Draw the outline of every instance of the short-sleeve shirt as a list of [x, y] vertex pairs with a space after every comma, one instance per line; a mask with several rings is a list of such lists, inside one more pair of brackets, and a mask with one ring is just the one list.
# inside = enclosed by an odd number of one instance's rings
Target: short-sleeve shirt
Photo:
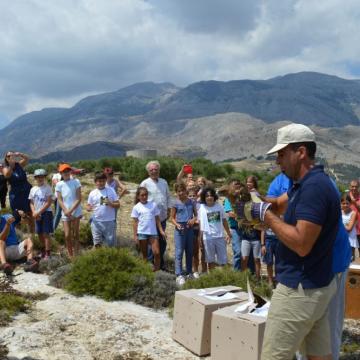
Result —
[[146, 187], [148, 191], [148, 201], [154, 201], [157, 205], [160, 211], [160, 215], [159, 216], [161, 221], [167, 220], [168, 208], [171, 208], [171, 198], [169, 189], [167, 181], [165, 179], [159, 178], [157, 182], [150, 178], [146, 178], [140, 185], [142, 187]]
[[[8, 236], [6, 239], [5, 244], [6, 242], [6, 247], [16, 245], [19, 243], [16, 234], [15, 227], [15, 223], [11, 223], [13, 224], [10, 224], [10, 228]], [[0, 216], [0, 232], [2, 232], [6, 224], [7, 218], [13, 215], [7, 214], [5, 214]]]
[[[223, 221], [226, 217], [223, 207], [220, 204], [216, 203], [214, 205], [210, 207], [204, 204], [201, 206], [199, 211], [205, 211], [209, 227], [210, 232], [205, 232], [203, 233], [204, 239], [212, 238], [216, 238], [223, 237]], [[201, 218], [201, 215], [198, 217]]]
[[[67, 209], [71, 208], [74, 203], [77, 199], [76, 194], [76, 190], [81, 187], [80, 181], [77, 179], [70, 179], [66, 181], [62, 180], [56, 184], [55, 191], [61, 193], [62, 199], [64, 204]], [[80, 217], [82, 214], [82, 209], [80, 203], [77, 208], [74, 211], [72, 215], [75, 217]]]
[[294, 225], [300, 220], [305, 220], [321, 226], [321, 231], [313, 247], [308, 255], [302, 257], [290, 249], [283, 243], [279, 241], [278, 252], [278, 261], [276, 265], [277, 280], [281, 283], [291, 288], [297, 288], [300, 282], [304, 288], [319, 288], [329, 285], [334, 275], [332, 271], [333, 249], [335, 239], [338, 229], [341, 212], [339, 198], [337, 192], [328, 176], [324, 173], [323, 166], [319, 165], [313, 167], [301, 180], [299, 183], [294, 184], [288, 192], [288, 207], [284, 216], [284, 220], [287, 224]]
[[155, 217], [160, 215], [160, 211], [156, 203], [152, 201], [148, 201], [148, 202], [144, 204], [139, 202], [134, 206], [132, 210], [131, 217], [138, 219], [138, 224], [137, 233], [140, 234], [153, 235], [157, 235], [156, 219]]
[[106, 187], [102, 189], [95, 189], [91, 191], [88, 197], [88, 203], [92, 206], [94, 210], [93, 215], [93, 219], [97, 221], [114, 221], [116, 212], [114, 207], [109, 206], [101, 203], [101, 198], [108, 198], [111, 202], [116, 201], [119, 199], [117, 194], [115, 192], [111, 187]]
[[267, 194], [267, 197], [274, 198], [276, 198], [287, 192], [288, 190], [292, 185], [292, 180], [287, 177], [284, 173], [279, 173], [273, 180], [269, 186]]
[[[53, 195], [50, 186], [46, 184], [45, 184], [41, 186], [36, 186], [32, 187], [30, 191], [29, 198], [33, 203], [36, 211], [39, 211], [45, 204], [48, 200], [49, 196], [51, 199]], [[51, 206], [44, 211], [52, 211]]]
[[176, 221], [179, 222], [187, 222], [194, 217], [194, 208], [196, 205], [189, 199], [188, 199], [184, 202], [183, 202], [178, 199], [177, 199], [173, 202], [172, 207], [176, 209]]

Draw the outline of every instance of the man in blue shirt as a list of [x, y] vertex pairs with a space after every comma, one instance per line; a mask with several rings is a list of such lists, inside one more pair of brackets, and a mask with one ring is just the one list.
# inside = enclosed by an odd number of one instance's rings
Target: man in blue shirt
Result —
[[[340, 349], [342, 337], [345, 307], [345, 285], [348, 269], [351, 259], [351, 248], [349, 243], [348, 234], [343, 224], [341, 216], [339, 217], [339, 228], [336, 237], [333, 250], [333, 254], [332, 269], [333, 273], [337, 274], [336, 278], [337, 290], [329, 305], [329, 314], [328, 316], [330, 324], [332, 357], [337, 360], [340, 355]], [[267, 198], [277, 198], [287, 191], [292, 185], [292, 181], [283, 173], [281, 173], [275, 177], [268, 189]], [[305, 360], [307, 356], [298, 354], [297, 359], [300, 360]], [[337, 191], [336, 183], [332, 181]], [[338, 191], [339, 200], [340, 202], [340, 194]]]
[[[329, 178], [324, 172], [322, 166], [315, 166], [314, 161], [316, 149], [315, 134], [306, 126], [299, 124], [291, 124], [278, 130], [277, 143], [268, 153], [277, 153], [277, 161], [282, 171], [293, 181], [293, 185], [287, 193], [271, 201], [273, 210], [264, 212], [264, 220], [280, 240], [278, 248], [278, 260], [276, 269], [278, 285], [273, 294], [264, 337], [262, 360], [291, 359], [299, 347], [309, 359], [331, 359], [330, 332], [327, 309], [331, 299], [336, 290], [336, 286], [332, 269], [332, 252], [339, 223], [340, 207], [338, 196]], [[277, 214], [285, 213], [283, 221]]]
[[1, 264], [0, 267], [7, 275], [11, 275], [13, 270], [13, 266], [7, 262], [10, 261], [14, 261], [26, 257], [27, 261], [24, 267], [24, 271], [31, 271], [36, 272], [38, 269], [38, 264], [33, 258], [33, 244], [30, 238], [26, 239], [19, 244], [15, 230], [15, 219], [11, 214], [0, 215], [0, 260]]

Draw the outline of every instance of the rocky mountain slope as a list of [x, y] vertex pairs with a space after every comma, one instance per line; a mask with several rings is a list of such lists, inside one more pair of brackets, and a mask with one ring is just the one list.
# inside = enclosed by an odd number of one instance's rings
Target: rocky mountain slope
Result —
[[[360, 83], [356, 80], [347, 80], [332, 76], [317, 73], [305, 72], [258, 81], [242, 80], [225, 82], [215, 81], [204, 81], [192, 84], [182, 89], [168, 83], [156, 84], [148, 82], [133, 85], [114, 92], [87, 97], [68, 109], [46, 109], [21, 116], [0, 132], [1, 139], [0, 150], [15, 149], [30, 153], [32, 157], [42, 157], [52, 152], [71, 151], [70, 153], [61, 153], [60, 157], [78, 152], [75, 147], [99, 142], [118, 143], [120, 147], [125, 143], [135, 148], [152, 147], [166, 154], [173, 154], [197, 152], [215, 160], [263, 155], [275, 140], [276, 129], [287, 122], [299, 122], [312, 126], [319, 136], [321, 153], [330, 161], [359, 164], [360, 145], [358, 141], [360, 129]], [[108, 156], [106, 152], [90, 145], [80, 155], [89, 158]], [[57, 158], [54, 154], [49, 158]]]

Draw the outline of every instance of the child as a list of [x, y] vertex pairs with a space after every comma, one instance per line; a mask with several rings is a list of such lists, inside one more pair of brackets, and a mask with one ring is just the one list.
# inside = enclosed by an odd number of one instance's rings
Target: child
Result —
[[157, 205], [152, 201], [148, 201], [148, 190], [144, 187], [140, 187], [136, 190], [134, 205], [131, 215], [134, 221], [133, 225], [134, 237], [134, 241], [140, 248], [144, 261], [147, 261], [148, 245], [151, 245], [152, 250], [154, 257], [154, 271], [158, 271], [160, 268], [160, 254], [159, 241], [157, 229], [161, 235], [166, 239], [166, 235], [162, 228], [159, 216], [160, 211]]
[[341, 202], [342, 216], [342, 220], [346, 230], [347, 230], [349, 236], [349, 240], [352, 251], [352, 261], [354, 261], [355, 257], [355, 249], [360, 247], [359, 246], [359, 245], [356, 233], [356, 212], [352, 210], [350, 206], [351, 202], [351, 200], [350, 196], [346, 193], [342, 195]]
[[[207, 265], [205, 261], [205, 253], [204, 249], [203, 240], [200, 234], [199, 222], [200, 221], [196, 220], [193, 226], [194, 237], [193, 246], [193, 278], [200, 278], [199, 269], [199, 253], [201, 257], [202, 272], [205, 273], [207, 272]], [[200, 207], [200, 203], [197, 199], [197, 195], [200, 189], [198, 186], [196, 186], [188, 190], [188, 197], [195, 205], [197, 213]]]
[[106, 176], [106, 187], [111, 187], [115, 192], [115, 193], [119, 195], [119, 199], [120, 198], [127, 193], [127, 189], [126, 187], [120, 180], [114, 179], [114, 173], [112, 168], [106, 168], [104, 169], [104, 173]]
[[179, 286], [184, 285], [185, 281], [182, 268], [182, 262], [184, 251], [186, 256], [186, 274], [191, 277], [192, 273], [193, 246], [194, 236], [193, 226], [196, 220], [196, 205], [188, 197], [185, 183], [175, 183], [175, 186], [174, 186], [177, 198], [172, 206], [170, 218], [175, 227], [174, 233], [175, 251], [175, 273], [177, 277], [176, 281]]
[[248, 268], [248, 262], [251, 250], [252, 252], [255, 264], [255, 272], [257, 279], [260, 279], [260, 275], [261, 265], [260, 261], [261, 255], [261, 238], [265, 240], [264, 234], [261, 233], [264, 231], [257, 230], [252, 226], [242, 226], [240, 229], [242, 233], [241, 250], [241, 270], [243, 271]]
[[25, 257], [28, 259], [24, 266], [25, 271], [38, 272], [38, 262], [33, 259], [33, 244], [30, 238], [28, 238], [19, 243], [16, 233], [15, 228], [15, 218], [9, 214], [1, 215], [0, 216], [0, 269], [2, 269], [6, 275], [11, 275], [13, 270], [13, 266], [7, 262], [10, 261], [15, 261]]
[[[223, 267], [227, 262], [227, 258], [226, 243], [229, 243], [232, 236], [227, 222], [225, 217], [225, 213], [222, 206], [216, 202], [218, 197], [214, 189], [206, 186], [201, 193], [201, 206], [200, 206], [198, 218], [200, 222], [200, 229], [203, 236], [205, 251], [205, 257], [209, 270], [215, 269], [216, 262]], [[223, 227], [227, 235], [224, 240]]]
[[64, 229], [65, 242], [66, 244], [69, 256], [72, 257], [79, 254], [79, 234], [80, 220], [82, 216], [81, 199], [81, 185], [78, 179], [71, 179], [71, 173], [72, 169], [69, 164], [64, 163], [59, 166], [59, 171], [63, 179], [57, 183], [55, 189], [57, 196], [58, 202], [62, 210], [62, 218]]
[[106, 182], [107, 178], [105, 174], [101, 172], [95, 174], [94, 181], [97, 189], [92, 190], [88, 196], [87, 209], [89, 211], [94, 211], [91, 223], [91, 228], [94, 245], [96, 247], [101, 247], [103, 241], [107, 246], [112, 247], [116, 246], [116, 209], [118, 209], [120, 205], [118, 196], [111, 187], [106, 187]]
[[50, 186], [46, 182], [46, 178], [47, 174], [46, 170], [42, 169], [36, 169], [34, 173], [34, 177], [36, 181], [37, 185], [31, 188], [29, 196], [30, 204], [32, 215], [35, 221], [35, 230], [38, 235], [40, 241], [44, 246], [45, 250], [41, 257], [48, 259], [50, 256], [50, 236], [53, 232], [53, 215], [51, 207], [53, 194]]

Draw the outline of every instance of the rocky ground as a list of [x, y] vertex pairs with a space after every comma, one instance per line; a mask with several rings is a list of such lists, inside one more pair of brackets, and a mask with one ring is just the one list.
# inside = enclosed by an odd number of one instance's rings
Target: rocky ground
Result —
[[39, 292], [46, 293], [50, 296], [45, 300], [36, 302], [30, 312], [17, 315], [12, 323], [5, 328], [0, 328], [0, 337], [9, 350], [8, 359], [65, 360], [63, 359], [89, 360], [162, 359], [199, 359], [176, 342], [171, 337], [172, 321], [169, 317], [167, 311], [156, 311], [125, 301], [108, 302], [89, 296], [77, 298], [59, 289], [48, 286], [48, 275], [25, 273], [20, 270], [15, 277], [14, 288], [20, 291], [34, 293]]

